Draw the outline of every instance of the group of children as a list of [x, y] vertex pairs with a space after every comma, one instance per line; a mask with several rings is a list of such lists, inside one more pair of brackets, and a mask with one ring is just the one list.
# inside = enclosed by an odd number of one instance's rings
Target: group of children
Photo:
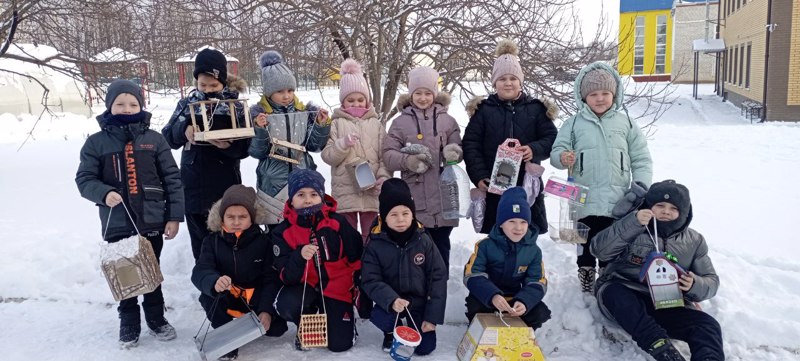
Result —
[[[584, 292], [594, 291], [601, 309], [657, 360], [683, 360], [669, 339], [687, 340], [694, 360], [724, 360], [720, 327], [711, 316], [691, 308], [654, 310], [638, 277], [644, 258], [660, 244], [687, 273], [679, 280], [686, 299], [696, 303], [714, 296], [718, 283], [703, 237], [688, 227], [692, 209], [687, 188], [668, 180], [651, 186], [652, 166], [644, 135], [625, 111], [622, 100], [624, 88], [617, 73], [604, 63], [591, 63], [579, 73], [574, 89], [578, 113], [556, 129], [554, 108], [522, 91], [524, 77], [515, 44], [503, 41], [490, 78], [497, 93], [469, 102], [470, 119], [462, 145], [458, 123], [447, 112], [450, 95], [438, 89], [439, 73], [430, 67], [417, 67], [408, 73], [408, 93], [399, 97], [396, 116], [387, 132], [377, 113], [360, 65], [350, 58], [341, 64], [340, 105], [329, 118], [327, 111], [303, 103], [295, 96], [296, 79], [278, 52], [268, 51], [260, 58], [263, 96], [251, 109], [255, 125], [255, 139], [195, 142], [190, 111], [204, 112], [215, 121], [230, 122], [233, 110], [243, 124], [243, 109], [230, 109], [226, 102], [210, 108], [187, 106], [199, 100], [237, 99], [244, 83], [227, 73], [225, 56], [210, 48], [197, 54], [194, 73], [198, 88], [182, 99], [161, 134], [149, 129], [149, 113], [142, 110], [141, 91], [132, 83], [120, 79], [109, 86], [105, 113], [98, 117], [102, 130], [86, 139], [76, 180], [82, 195], [99, 206], [104, 239], [110, 243], [138, 233], [150, 240], [158, 257], [164, 237], [174, 239], [180, 221], [186, 218], [196, 262], [191, 279], [200, 292], [200, 303], [214, 328], [253, 310], [270, 336], [280, 336], [287, 331], [287, 321], [298, 324], [302, 314], [326, 312], [329, 331], [328, 348], [335, 352], [351, 349], [357, 337], [355, 311], [385, 333], [382, 348], [388, 352], [397, 320], [416, 326], [423, 339], [414, 353], [425, 356], [436, 348], [436, 325], [443, 324], [449, 273], [450, 234], [459, 221], [443, 217], [439, 181], [444, 165], [465, 161], [470, 178], [477, 188], [487, 189], [497, 146], [507, 138], [520, 139], [525, 162], [549, 161], [592, 190], [586, 206], [579, 209], [581, 221], [590, 227], [589, 243], [578, 247], [579, 278]], [[499, 196], [488, 194], [483, 234], [464, 269], [467, 320], [482, 312], [501, 312], [517, 316], [535, 330], [552, 316], [543, 299], [548, 285], [537, 237], [548, 229], [541, 191], [533, 202], [527, 189], [515, 186]], [[143, 306], [148, 327], [161, 340], [175, 339], [175, 331], [163, 317], [164, 303], [160, 288], [144, 296]], [[136, 297], [120, 302], [120, 342], [127, 348], [136, 344], [141, 332]], [[256, 189], [241, 185], [240, 160], [249, 155], [258, 159]], [[331, 168], [332, 190], [329, 194], [309, 152], [320, 152]], [[361, 187], [353, 169], [366, 163], [376, 183]], [[272, 157], [276, 140], [305, 146], [306, 152], [284, 147], [277, 151], [298, 164]], [[169, 152], [183, 147], [180, 170]], [[223, 359], [236, 359], [237, 349]], [[305, 349], [296, 337], [296, 348]]]

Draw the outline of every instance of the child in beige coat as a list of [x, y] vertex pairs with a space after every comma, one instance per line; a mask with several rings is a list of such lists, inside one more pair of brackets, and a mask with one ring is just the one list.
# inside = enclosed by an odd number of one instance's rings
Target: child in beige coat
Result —
[[[363, 241], [367, 238], [371, 226], [377, 216], [378, 206], [378, 196], [383, 181], [391, 177], [384, 164], [381, 156], [384, 137], [386, 133], [385, 128], [372, 105], [370, 93], [359, 63], [352, 59], [346, 59], [341, 66], [340, 97], [341, 107], [334, 110], [330, 135], [322, 154], [322, 160], [331, 166], [332, 182], [332, 196], [339, 202], [339, 211], [353, 227], [360, 230]], [[355, 174], [358, 165], [367, 166], [375, 179], [375, 184], [358, 184]], [[367, 174], [363, 174], [359, 177], [372, 178]]]

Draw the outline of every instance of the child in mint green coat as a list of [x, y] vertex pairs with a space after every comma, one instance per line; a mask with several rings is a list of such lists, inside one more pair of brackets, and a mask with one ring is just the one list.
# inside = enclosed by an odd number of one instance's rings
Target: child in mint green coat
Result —
[[[592, 237], [609, 226], [614, 220], [611, 213], [614, 206], [632, 186], [648, 187], [652, 180], [652, 162], [645, 137], [637, 123], [628, 116], [623, 104], [624, 88], [616, 71], [605, 63], [596, 62], [583, 67], [575, 81], [574, 90], [577, 112], [563, 124], [559, 131], [550, 155], [550, 164], [559, 169], [569, 168], [575, 182], [590, 187], [586, 205], [577, 209], [579, 221], [590, 227], [587, 244], [578, 245], [578, 274], [583, 292], [592, 292], [596, 275], [596, 260], [588, 250]], [[601, 275], [606, 262], [600, 262], [599, 266]]]

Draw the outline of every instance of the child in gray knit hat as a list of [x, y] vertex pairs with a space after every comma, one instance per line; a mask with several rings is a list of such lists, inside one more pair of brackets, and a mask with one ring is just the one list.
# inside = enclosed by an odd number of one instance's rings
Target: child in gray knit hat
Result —
[[[568, 169], [575, 182], [589, 187], [590, 191], [585, 206], [577, 208], [579, 221], [590, 227], [587, 244], [578, 245], [578, 274], [583, 292], [593, 292], [597, 262], [589, 251], [592, 237], [609, 226], [614, 220], [612, 213], [615, 204], [622, 199], [635, 181], [638, 187], [647, 188], [652, 180], [652, 163], [646, 140], [637, 123], [630, 119], [623, 104], [624, 88], [616, 71], [606, 63], [596, 62], [586, 66], [581, 70], [574, 83], [574, 97], [578, 111], [561, 126], [550, 154], [550, 163], [558, 169]], [[606, 262], [599, 262], [599, 274], [603, 272]]]
[[[260, 58], [261, 74], [263, 94], [259, 102], [251, 108], [251, 113], [255, 118], [255, 136], [252, 140], [248, 154], [260, 160], [256, 170], [259, 201], [273, 213], [282, 214], [282, 209], [273, 209], [272, 204], [282, 204], [285, 200], [279, 196], [287, 185], [288, 176], [291, 171], [298, 168], [315, 170], [316, 166], [309, 152], [321, 152], [326, 145], [329, 135], [331, 122], [327, 111], [311, 104], [305, 105], [295, 96], [296, 78], [279, 52], [272, 50], [265, 52]], [[304, 152], [286, 147], [272, 144], [275, 139], [306, 147]], [[273, 146], [276, 154], [284, 158], [271, 157]], [[286, 158], [297, 160], [299, 164], [286, 161]], [[270, 226], [276, 225], [281, 219], [276, 219]]]

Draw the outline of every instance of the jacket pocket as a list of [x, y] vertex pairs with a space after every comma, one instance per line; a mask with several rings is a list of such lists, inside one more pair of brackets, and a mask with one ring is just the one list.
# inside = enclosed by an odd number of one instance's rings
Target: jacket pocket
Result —
[[163, 223], [165, 220], [165, 191], [161, 186], [143, 185], [144, 194], [143, 217], [144, 223], [153, 224]]

